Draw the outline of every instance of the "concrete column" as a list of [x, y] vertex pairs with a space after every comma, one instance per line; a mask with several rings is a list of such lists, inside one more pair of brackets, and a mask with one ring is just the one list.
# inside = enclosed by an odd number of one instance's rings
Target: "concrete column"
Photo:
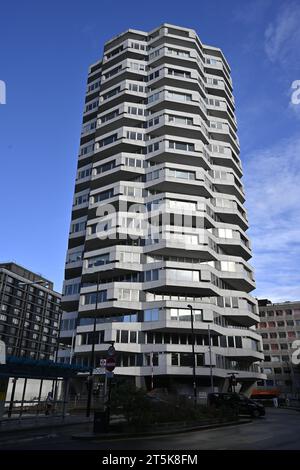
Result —
[[145, 378], [141, 376], [136, 376], [135, 379], [135, 384], [137, 388], [139, 388], [146, 389]]
[[4, 413], [5, 402], [7, 393], [7, 392], [9, 380], [8, 378], [0, 378], [0, 422], [2, 418]]

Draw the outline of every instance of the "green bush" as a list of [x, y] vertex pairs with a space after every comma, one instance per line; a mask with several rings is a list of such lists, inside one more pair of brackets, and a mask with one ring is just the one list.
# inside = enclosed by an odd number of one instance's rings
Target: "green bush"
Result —
[[198, 405], [195, 407], [193, 401], [184, 397], [173, 397], [167, 396], [166, 400], [151, 400], [145, 391], [141, 389], [137, 389], [132, 383], [117, 384], [112, 388], [111, 401], [111, 409], [113, 413], [123, 413], [128, 425], [132, 426], [138, 429], [148, 426], [162, 423], [183, 422], [188, 423], [206, 421], [227, 421], [237, 419], [237, 415], [236, 410], [225, 407], [217, 409], [213, 407], [209, 407], [202, 405]]

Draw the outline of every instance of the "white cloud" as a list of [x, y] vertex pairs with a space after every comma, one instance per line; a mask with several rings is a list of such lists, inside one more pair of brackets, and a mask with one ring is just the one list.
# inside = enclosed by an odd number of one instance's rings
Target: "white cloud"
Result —
[[273, 63], [277, 63], [285, 67], [299, 69], [299, 58], [300, 28], [300, 3], [293, 1], [285, 1], [281, 7], [274, 21], [267, 26], [265, 33], [265, 50], [268, 57]]
[[[252, 153], [244, 159], [247, 204], [251, 229], [249, 233], [252, 241], [254, 256], [252, 263], [256, 273], [257, 289], [255, 295], [273, 300], [291, 300], [300, 299], [300, 138], [295, 138], [282, 141], [271, 148]], [[284, 294], [288, 298], [283, 298]]]

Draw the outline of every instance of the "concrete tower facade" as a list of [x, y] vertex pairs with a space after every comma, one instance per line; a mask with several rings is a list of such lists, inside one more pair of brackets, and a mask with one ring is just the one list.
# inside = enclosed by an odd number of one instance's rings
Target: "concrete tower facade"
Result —
[[[245, 196], [241, 180], [242, 172], [230, 68], [220, 49], [202, 44], [194, 30], [164, 24], [149, 33], [130, 29], [105, 43], [103, 58], [89, 69], [71, 224], [65, 271], [61, 340], [70, 344], [75, 339], [71, 353], [74, 361], [91, 366], [91, 355], [94, 343], [95, 367], [106, 354], [108, 341], [114, 341], [117, 352], [116, 376], [131, 377], [139, 384], [148, 387], [162, 387], [182, 393], [189, 393], [192, 385], [192, 367], [195, 360], [198, 391], [211, 391], [211, 375], [215, 389], [227, 390], [229, 375], [236, 372], [240, 390], [246, 391], [262, 376], [257, 363], [263, 358], [260, 337], [254, 329], [259, 320], [256, 300], [250, 294], [255, 286], [252, 270], [248, 262], [251, 257], [250, 241], [246, 234], [248, 223], [244, 206]], [[66, 349], [59, 354], [62, 361], [69, 361], [69, 353]], [[194, 335], [191, 334], [191, 311], [193, 316]], [[195, 357], [190, 353], [194, 341]]]

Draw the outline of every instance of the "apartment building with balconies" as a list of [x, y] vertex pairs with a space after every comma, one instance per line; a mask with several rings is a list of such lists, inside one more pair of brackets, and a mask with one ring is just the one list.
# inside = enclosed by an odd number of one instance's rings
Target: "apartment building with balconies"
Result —
[[[162, 387], [188, 394], [192, 386], [192, 364], [191, 345], [195, 341], [197, 387], [202, 393], [211, 390], [210, 373], [216, 390], [227, 390], [229, 374], [236, 373], [240, 390], [248, 392], [257, 380], [264, 377], [259, 368], [259, 362], [263, 357], [260, 337], [255, 328], [259, 319], [256, 299], [251, 296], [255, 283], [251, 266], [251, 244], [247, 235], [248, 221], [244, 206], [245, 196], [241, 180], [242, 172], [230, 68], [221, 49], [203, 44], [194, 30], [165, 24], [148, 33], [131, 29], [105, 43], [103, 58], [89, 68], [67, 255], [62, 303], [64, 312], [59, 340], [72, 345], [73, 362], [96, 368], [106, 355], [107, 342], [113, 342], [117, 351], [115, 377], [130, 378], [145, 387]], [[59, 353], [60, 360], [68, 362], [70, 351], [66, 349]], [[191, 315], [188, 305], [193, 307], [195, 338], [191, 334]], [[93, 342], [95, 346], [95, 361], [91, 364]]]

